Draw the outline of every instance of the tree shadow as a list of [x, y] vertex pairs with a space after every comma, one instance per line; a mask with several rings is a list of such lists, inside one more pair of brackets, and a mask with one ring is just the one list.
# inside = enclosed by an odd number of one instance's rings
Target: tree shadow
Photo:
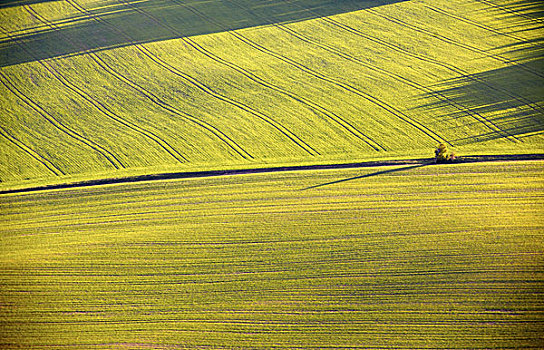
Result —
[[30, 5], [38, 3], [56, 1], [60, 1], [58, 0], [0, 0], [0, 9], [5, 8], [17, 6]]
[[[512, 141], [522, 141], [526, 137], [544, 132], [544, 40], [540, 34], [541, 32], [544, 3], [540, 0], [517, 0], [505, 5], [497, 5], [491, 2], [486, 2], [495, 10], [497, 16], [511, 19], [515, 25], [503, 29], [504, 36], [509, 37], [508, 41], [518, 38], [516, 42], [492, 48], [488, 52], [490, 57], [499, 55], [508, 65], [501, 68], [460, 76], [432, 86], [429, 93], [422, 95], [425, 99], [435, 101], [418, 107], [436, 116], [436, 121], [441, 124], [444, 134], [456, 135], [457, 139], [453, 137], [447, 140], [458, 146], [500, 139], [508, 139]], [[527, 35], [535, 39], [523, 40], [515, 34], [523, 31], [532, 32]], [[496, 30], [493, 35], [497, 35]]]
[[531, 20], [532, 19], [539, 19], [544, 17], [544, 3], [540, 0], [517, 0], [501, 6], [506, 10], [512, 14]]
[[308, 190], [331, 185], [349, 181], [366, 178], [372, 177], [380, 175], [386, 174], [403, 171], [424, 167], [435, 163], [425, 163], [423, 164], [419, 164], [411, 166], [391, 169], [376, 172], [368, 174], [347, 178], [333, 181], [325, 183], [319, 184], [304, 188], [303, 190]]
[[[11, 34], [0, 45], [0, 66], [7, 66], [44, 59], [80, 54], [86, 51], [96, 51], [142, 43], [146, 43], [233, 30], [270, 24], [269, 16], [278, 22], [294, 22], [374, 7], [407, 0], [356, 1], [352, 0], [299, 0], [295, 1], [275, 0], [263, 1], [243, 0], [230, 1], [218, 0], [149, 0], [145, 1], [127, 0], [103, 3], [100, 7], [80, 9], [78, 16], [62, 19], [62, 26], [54, 29], [44, 24], [40, 24], [29, 33], [18, 35]], [[19, 6], [19, 14], [39, 19], [36, 15], [27, 13], [38, 10], [22, 6], [46, 0], [31, 0], [21, 1], [9, 0], [4, 6]]]
[[[456, 134], [456, 128], [461, 127], [466, 136], [448, 140], [458, 146], [504, 138], [521, 140], [526, 136], [538, 134], [544, 132], [544, 50], [543, 45], [544, 39], [521, 41], [515, 44], [499, 47], [492, 51], [502, 51], [501, 56], [509, 57], [512, 64], [506, 67], [463, 76], [445, 81], [432, 87], [432, 91], [422, 96], [426, 98], [441, 96], [433, 102], [418, 107], [432, 111], [444, 124], [449, 126], [444, 129], [446, 133]], [[465, 107], [449, 113], [451, 105]], [[475, 124], [480, 124], [483, 128], [475, 128]]]

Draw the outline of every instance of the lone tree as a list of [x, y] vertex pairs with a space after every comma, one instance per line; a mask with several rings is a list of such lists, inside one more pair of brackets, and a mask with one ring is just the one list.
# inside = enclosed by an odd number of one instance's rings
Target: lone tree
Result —
[[444, 143], [440, 143], [435, 151], [435, 162], [438, 163], [443, 163], [450, 162], [454, 161], [456, 157], [454, 153], [448, 150], [446, 144]]

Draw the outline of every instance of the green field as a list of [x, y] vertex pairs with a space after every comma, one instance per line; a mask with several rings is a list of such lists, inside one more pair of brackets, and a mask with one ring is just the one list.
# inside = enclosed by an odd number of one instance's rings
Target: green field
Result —
[[68, 175], [139, 171], [143, 169], [221, 167], [268, 163], [337, 162], [356, 159], [428, 156], [437, 142], [446, 142], [462, 153], [534, 153], [543, 150], [544, 101], [540, 5], [538, 1], [450, 1], [288, 1], [183, 1], [179, 0], [117, 1], [11, 1], [0, 7], [0, 81], [1, 109], [0, 139], [2, 151], [0, 180], [6, 183]]
[[414, 167], [395, 167], [260, 174], [138, 183], [4, 196], [0, 198], [3, 221], [0, 230], [2, 252], [0, 262], [2, 348], [109, 349], [248, 348], [420, 348], [477, 349], [539, 348], [544, 324], [544, 250], [543, 233], [544, 177], [542, 162], [496, 163]]
[[[544, 343], [544, 30], [544, 5], [538, 0], [5, 0], [0, 2], [0, 349], [332, 349], [355, 348], [388, 349], [540, 349]], [[462, 157], [456, 164], [430, 164], [435, 147], [442, 142]]]

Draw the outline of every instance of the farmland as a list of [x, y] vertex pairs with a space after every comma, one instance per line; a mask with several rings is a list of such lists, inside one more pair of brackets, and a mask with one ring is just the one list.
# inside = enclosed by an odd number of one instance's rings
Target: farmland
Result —
[[[544, 134], [543, 5], [536, 0], [261, 0], [5, 0], [0, 5], [0, 349], [270, 349], [274, 348], [473, 349], [542, 348], [544, 331]], [[462, 157], [454, 164], [433, 164], [430, 158], [439, 142]]]
[[324, 348], [328, 347], [401, 348], [536, 348], [542, 341], [544, 271], [541, 209], [544, 196], [542, 163], [533, 161], [309, 171], [156, 181], [3, 196], [0, 201], [3, 218], [1, 237], [2, 348], [17, 344], [22, 348], [129, 349], [194, 347], [199, 348]]
[[340, 162], [354, 159], [410, 157], [425, 155], [439, 142], [446, 142], [462, 153], [531, 153], [542, 150], [543, 102], [540, 23], [538, 2], [464, 1], [313, 1], [190, 1], [168, 0], [138, 1], [12, 1], [0, 8], [2, 45], [0, 49], [1, 143], [3, 155], [0, 179], [5, 183], [72, 175], [139, 171], [143, 169], [221, 167], [308, 162]]

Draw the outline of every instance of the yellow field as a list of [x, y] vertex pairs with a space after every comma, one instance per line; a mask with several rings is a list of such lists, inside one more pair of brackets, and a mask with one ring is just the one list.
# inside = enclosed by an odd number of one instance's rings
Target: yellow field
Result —
[[[344, 349], [512, 349], [541, 347], [544, 325], [544, 165], [543, 2], [533, 0], [7, 0], [0, 2], [0, 349]], [[462, 157], [455, 164], [432, 164], [431, 158], [439, 142]]]
[[0, 8], [2, 44], [0, 51], [1, 109], [0, 139], [2, 151], [0, 179], [4, 182], [121, 170], [134, 171], [148, 167], [192, 168], [294, 162], [334, 162], [359, 159], [430, 155], [439, 140], [450, 144], [460, 153], [542, 153], [543, 102], [540, 18], [537, 1], [324, 1], [192, 1], [170, 0], [130, 1], [67, 1], [12, 1]]
[[0, 196], [2, 214], [0, 271], [2, 348], [132, 349], [225, 348], [446, 348], [450, 349], [537, 348], [541, 342], [543, 321], [544, 257], [542, 208], [544, 195], [542, 162], [504, 162], [496, 163], [414, 167], [394, 167], [257, 174], [149, 182]]

